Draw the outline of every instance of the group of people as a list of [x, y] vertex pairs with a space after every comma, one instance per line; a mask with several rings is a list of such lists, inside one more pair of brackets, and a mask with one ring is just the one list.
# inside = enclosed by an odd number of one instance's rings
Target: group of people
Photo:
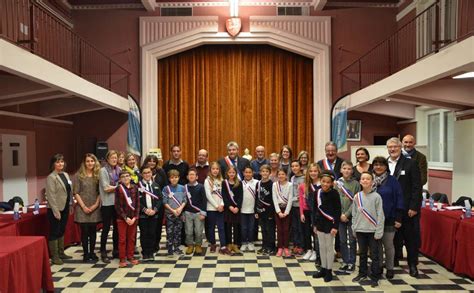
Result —
[[[311, 163], [307, 151], [301, 151], [295, 160], [291, 148], [285, 144], [279, 153], [272, 153], [266, 159], [263, 145], [256, 148], [256, 158], [251, 161], [239, 156], [239, 146], [235, 141], [227, 144], [227, 156], [215, 162], [208, 163], [208, 151], [200, 150], [195, 164], [191, 165], [181, 159], [181, 147], [175, 144], [170, 148], [171, 158], [161, 166], [156, 156], [148, 154], [140, 168], [133, 153], [124, 155], [112, 150], [108, 152], [103, 168], [93, 154], [86, 154], [73, 184], [64, 169], [65, 164], [63, 155], [55, 155], [51, 161], [51, 173], [47, 179], [46, 194], [48, 202], [48, 214], [51, 224], [49, 243], [53, 264], [62, 264], [62, 259], [69, 258], [64, 252], [63, 236], [69, 212], [76, 198], [75, 221], [81, 225], [84, 261], [98, 261], [94, 252], [97, 223], [102, 222], [100, 253], [103, 263], [111, 262], [105, 246], [111, 226], [114, 225], [112, 257], [119, 258], [119, 267], [139, 264], [134, 255], [137, 233], [139, 227], [143, 262], [152, 261], [161, 241], [162, 224], [166, 223], [167, 248], [168, 256], [203, 253], [202, 240], [207, 238], [209, 252], [229, 255], [254, 250], [259, 226], [262, 234], [262, 247], [257, 253], [281, 257], [295, 255], [317, 263], [320, 269], [312, 276], [328, 282], [332, 280], [332, 270], [336, 252], [341, 254], [343, 262], [339, 270], [351, 274], [355, 269], [357, 245], [360, 256], [359, 272], [353, 281], [358, 282], [370, 277], [371, 286], [377, 286], [385, 263], [387, 280], [394, 277], [394, 267], [403, 256], [402, 245], [407, 247], [407, 258], [411, 276], [417, 276], [418, 248], [420, 243], [419, 228], [419, 216], [422, 199], [422, 186], [426, 181], [426, 158], [414, 148], [414, 136], [408, 135], [401, 141], [395, 137], [387, 140], [388, 158], [378, 156], [369, 164], [369, 152], [364, 147], [356, 150], [357, 165], [337, 157], [337, 146], [332, 141], [325, 144], [325, 157], [316, 163]], [[368, 268], [368, 251], [372, 260], [370, 272]], [[220, 247], [216, 244], [216, 226]], [[179, 248], [183, 243], [186, 247], [185, 253]]]

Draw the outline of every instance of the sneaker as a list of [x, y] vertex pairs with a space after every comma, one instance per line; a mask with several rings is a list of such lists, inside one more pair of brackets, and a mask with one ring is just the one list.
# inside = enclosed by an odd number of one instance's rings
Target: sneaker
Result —
[[386, 274], [386, 278], [389, 280], [393, 279], [394, 277], [394, 270], [387, 270]]
[[246, 252], [248, 249], [247, 243], [246, 245], [244, 242], [240, 248], [240, 249], [242, 252]]
[[317, 255], [316, 251], [312, 251], [312, 253], [309, 259], [311, 262], [316, 261], [317, 257]]
[[348, 264], [347, 267], [346, 272], [350, 273], [354, 272], [355, 268], [355, 265], [353, 264]]
[[216, 244], [211, 244], [210, 247], [210, 251], [211, 253], [215, 253], [216, 251], [216, 246], [217, 248]]
[[133, 258], [132, 258], [127, 261], [129, 261], [131, 265], [138, 265], [139, 263], [139, 261], [137, 259]]
[[126, 263], [125, 259], [121, 259], [119, 262], [119, 268], [125, 268], [127, 267], [127, 263]]
[[291, 252], [289, 248], [284, 248], [284, 253], [286, 257], [291, 257], [292, 253], [291, 255]]
[[172, 258], [174, 255], [173, 251], [169, 249], [167, 255], [169, 258]]
[[367, 275], [363, 274], [358, 274], [354, 279], [353, 277], [352, 282], [360, 282], [366, 279], [367, 277]]
[[305, 260], [309, 260], [309, 259], [311, 256], [313, 252], [311, 251], [313, 250], [309, 250], [304, 254], [303, 259]]
[[231, 255], [233, 254], [231, 250], [230, 250], [226, 247], [222, 247], [219, 251], [220, 254], [227, 255]]
[[282, 257], [283, 251], [283, 249], [282, 248], [278, 248], [278, 250], [276, 256], [278, 257]]
[[324, 268], [322, 268], [314, 274], [311, 276], [314, 278], [321, 278], [325, 277], [325, 276], [327, 272], [328, 271]]
[[185, 255], [184, 254], [184, 253], [181, 249], [177, 249], [174, 251], [174, 255], [181, 256]]
[[248, 251], [253, 252], [255, 251], [255, 247], [253, 243], [249, 243], [247, 247], [248, 249]]
[[326, 269], [326, 273], [324, 277], [322, 278], [324, 278], [324, 282], [327, 282], [325, 283], [332, 281], [333, 279], [332, 270], [330, 270]]
[[303, 248], [299, 247], [297, 247], [295, 254], [295, 255], [300, 256], [301, 256], [305, 253], [304, 252]]
[[256, 253], [260, 255], [265, 255], [266, 253], [266, 249], [262, 248], [258, 250], [257, 251]]
[[346, 273], [348, 269], [348, 265], [343, 263], [339, 269], [338, 268], [338, 272], [342, 273]]
[[378, 287], [378, 280], [374, 278], [370, 278], [370, 279], [369, 283], [372, 288]]

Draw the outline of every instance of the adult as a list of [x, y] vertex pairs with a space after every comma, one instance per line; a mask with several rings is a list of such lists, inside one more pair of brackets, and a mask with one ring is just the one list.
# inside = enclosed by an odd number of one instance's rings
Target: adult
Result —
[[123, 168], [125, 164], [125, 152], [121, 151], [117, 151], [118, 158], [117, 163], [118, 167]]
[[377, 193], [381, 196], [383, 204], [383, 209], [385, 217], [384, 226], [384, 231], [381, 243], [380, 241], [379, 254], [380, 268], [383, 268], [384, 253], [385, 251], [385, 257], [386, 279], [393, 279], [394, 275], [394, 256], [395, 258], [394, 238], [396, 230], [401, 227], [403, 211], [404, 207], [403, 202], [403, 193], [401, 187], [396, 178], [389, 174], [389, 168], [387, 159], [378, 155], [373, 161], [374, 187]]
[[161, 168], [159, 164], [158, 165], [159, 160], [157, 156], [152, 154], [153, 155], [147, 155], [144, 160], [141, 168], [145, 167], [145, 166], [150, 168], [152, 170], [153, 180], [155, 182], [161, 187], [159, 188], [164, 188], [168, 183], [167, 175], [163, 169], [164, 168]]
[[325, 156], [327, 156], [316, 163], [320, 166], [321, 170], [325, 170], [330, 171], [334, 176], [336, 181], [339, 177], [343, 177], [340, 171], [343, 160], [339, 157], [337, 155], [337, 148], [336, 144], [332, 141], [330, 141], [325, 144]]
[[256, 147], [255, 151], [256, 155], [256, 159], [252, 160], [250, 164], [253, 171], [253, 177], [258, 180], [261, 180], [260, 169], [261, 166], [269, 164], [269, 162], [265, 157], [265, 150], [264, 146], [261, 146], [261, 145]]
[[168, 176], [168, 172], [173, 169], [178, 171], [179, 173], [179, 179], [178, 184], [183, 185], [187, 184], [188, 180], [187, 179], [187, 175], [189, 168], [189, 164], [181, 158], [182, 152], [181, 147], [178, 145], [172, 145], [170, 149], [171, 155], [171, 159], [165, 162], [163, 166], [164, 171]]
[[208, 175], [209, 171], [208, 151], [204, 149], [200, 149], [202, 150], [199, 150], [197, 156], [197, 160], [195, 164], [195, 168], [197, 172], [198, 177], [197, 180], [200, 184], [204, 184], [205, 181]]
[[125, 156], [125, 163], [122, 168], [122, 170], [127, 172], [130, 174], [132, 182], [136, 184], [138, 184], [139, 178], [140, 176], [140, 172], [135, 155], [131, 153], [127, 153]]
[[47, 214], [50, 226], [49, 238], [49, 245], [52, 263], [58, 265], [62, 265], [63, 263], [62, 259], [68, 259], [73, 258], [64, 254], [64, 235], [70, 211], [70, 207], [72, 207], [72, 183], [68, 175], [64, 170], [66, 165], [62, 154], [56, 154], [51, 158], [50, 165], [50, 169], [51, 173], [48, 176], [46, 182], [46, 196], [48, 203], [48, 207]]
[[283, 145], [280, 151], [280, 168], [281, 168], [287, 173], [288, 179], [289, 180], [293, 174], [292, 174], [290, 165], [293, 157], [293, 152], [289, 145]]
[[221, 170], [222, 176], [225, 177], [227, 170], [230, 166], [234, 166], [237, 170], [237, 175], [239, 180], [243, 180], [243, 171], [245, 167], [250, 166], [250, 162], [246, 159], [239, 156], [239, 145], [234, 141], [230, 141], [227, 145], [227, 151], [228, 155], [223, 158], [219, 159], [218, 163], [219, 163]]
[[369, 152], [366, 148], [362, 147], [359, 147], [355, 152], [357, 164], [353, 167], [353, 176], [355, 180], [360, 181], [360, 177], [363, 171], [364, 172], [372, 172], [372, 166], [368, 161], [370, 160], [370, 156]]
[[425, 155], [418, 151], [415, 147], [416, 142], [414, 136], [409, 134], [404, 136], [402, 141], [403, 147], [402, 154], [407, 158], [414, 160], [417, 164], [420, 171], [421, 185], [424, 186], [427, 182], [428, 163]]
[[95, 155], [89, 153], [85, 154], [76, 179], [73, 186], [74, 196], [77, 202], [75, 213], [75, 222], [79, 223], [81, 228], [81, 241], [83, 249], [83, 262], [93, 262], [98, 260], [98, 259], [94, 251], [95, 250], [97, 229], [97, 223], [102, 222], [100, 211], [99, 176], [100, 164]]
[[107, 240], [111, 223], [114, 227], [113, 232], [113, 257], [118, 258], [118, 229], [116, 220], [115, 203], [115, 191], [119, 182], [121, 169], [118, 165], [118, 153], [114, 150], [110, 150], [106, 155], [106, 164], [99, 170], [99, 189], [101, 201], [101, 213], [103, 224], [101, 236], [100, 250], [101, 254], [101, 260], [105, 263], [110, 263], [110, 260], [107, 254], [106, 249]]
[[402, 257], [402, 247], [404, 243], [407, 250], [407, 259], [409, 267], [409, 272], [412, 277], [418, 276], [417, 264], [418, 262], [418, 245], [420, 237], [420, 228], [419, 224], [422, 195], [422, 189], [419, 169], [415, 161], [407, 158], [401, 155], [402, 143], [398, 137], [393, 137], [386, 141], [389, 155], [388, 162], [390, 174], [396, 178], [400, 184], [404, 195], [404, 203], [402, 219], [402, 225], [395, 235], [395, 265]]
[[271, 168], [270, 173], [270, 180], [273, 182], [277, 182], [278, 180], [277, 176], [279, 168], [280, 168], [280, 155], [277, 153], [271, 153], [269, 157], [269, 163]]

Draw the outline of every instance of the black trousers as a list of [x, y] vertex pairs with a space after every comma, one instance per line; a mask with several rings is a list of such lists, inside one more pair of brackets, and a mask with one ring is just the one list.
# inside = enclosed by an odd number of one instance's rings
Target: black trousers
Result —
[[106, 245], [108, 236], [110, 229], [110, 225], [113, 225], [114, 229], [113, 230], [113, 251], [118, 252], [118, 229], [117, 225], [116, 218], [115, 206], [102, 206], [101, 209], [102, 221], [103, 225], [102, 229], [101, 238], [100, 249], [101, 253], [106, 253]]
[[84, 253], [84, 255], [91, 254], [89, 253], [94, 253], [96, 242], [96, 231], [97, 223], [80, 223], [81, 233], [81, 240]]
[[359, 247], [360, 254], [359, 261], [359, 274], [368, 275], [368, 250], [370, 250], [370, 254], [372, 262], [371, 265], [371, 278], [378, 280], [380, 279], [381, 272], [379, 262], [379, 252], [378, 252], [380, 244], [379, 245], [380, 240], [375, 240], [374, 233], [365, 233], [357, 232], [356, 236]]
[[231, 223], [225, 222], [224, 225], [225, 229], [226, 243], [229, 244], [235, 244], [239, 246], [241, 245], [241, 225], [238, 223]]
[[160, 209], [157, 214], [158, 216], [157, 218], [155, 232], [156, 230], [154, 249], [156, 251], [158, 251], [160, 247], [159, 245], [161, 241], [162, 236], [162, 232], [164, 216], [164, 209]]
[[276, 246], [275, 247], [276, 236], [275, 238], [276, 229], [276, 225], [274, 215], [268, 216], [270, 215], [260, 214], [259, 217], [259, 223], [261, 228], [262, 236], [262, 248], [268, 249], [271, 250], [275, 250]]
[[400, 260], [403, 256], [403, 245], [405, 245], [407, 250], [407, 260], [409, 266], [416, 266], [418, 263], [418, 250], [420, 243], [420, 218], [419, 213], [412, 218], [408, 217], [408, 213], [409, 212], [405, 211], [402, 220], [402, 225], [395, 234], [394, 242], [395, 250], [395, 259]]
[[313, 234], [311, 222], [311, 211], [307, 210], [308, 211], [304, 211], [305, 221], [306, 222], [302, 223], [303, 227], [303, 246], [304, 250], [313, 250], [313, 245], [312, 236]]
[[66, 206], [64, 210], [60, 211], [60, 216], [61, 214], [60, 220], [56, 219], [51, 209], [48, 208], [47, 213], [48, 220], [50, 224], [50, 231], [49, 238], [47, 238], [51, 241], [56, 240], [64, 236], [65, 231], [69, 215], [69, 204], [66, 204]]
[[142, 250], [142, 256], [152, 256], [154, 252], [156, 239], [157, 219], [158, 218], [148, 217], [146, 218], [140, 218], [139, 221], [140, 235], [140, 239]]

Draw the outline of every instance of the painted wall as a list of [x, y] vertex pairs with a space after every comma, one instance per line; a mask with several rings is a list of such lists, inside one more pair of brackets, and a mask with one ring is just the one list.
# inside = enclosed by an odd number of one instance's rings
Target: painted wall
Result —
[[449, 201], [451, 204], [452, 200], [452, 189], [453, 183], [452, 185], [453, 172], [449, 171], [435, 170], [431, 169], [428, 173], [428, 189], [430, 192], [432, 194], [436, 192], [440, 193], [444, 193], [448, 195]]
[[474, 199], [474, 182], [473, 178], [474, 170], [474, 155], [472, 154], [474, 142], [474, 119], [456, 121], [454, 124], [454, 137], [457, 149], [454, 154], [453, 167], [455, 171], [453, 175], [452, 188], [452, 197], [454, 201], [461, 196], [468, 196]]

